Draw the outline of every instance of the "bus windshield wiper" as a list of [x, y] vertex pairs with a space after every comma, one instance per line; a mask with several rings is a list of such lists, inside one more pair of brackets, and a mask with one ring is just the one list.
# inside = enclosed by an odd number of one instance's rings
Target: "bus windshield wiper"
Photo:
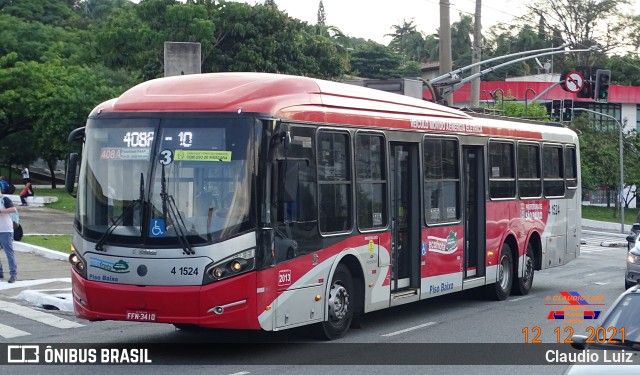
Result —
[[[141, 208], [144, 201], [144, 180], [143, 173], [140, 173], [140, 186], [139, 199], [132, 201], [118, 217], [114, 220], [111, 218], [112, 221], [110, 225], [107, 229], [103, 234], [95, 246], [95, 250], [100, 251], [105, 251], [103, 247], [104, 244], [118, 226], [122, 224], [126, 218], [133, 214], [134, 208], [139, 205]], [[141, 209], [140, 211], [142, 216], [143, 209]]]
[[176, 204], [173, 196], [167, 193], [165, 171], [165, 165], [162, 163], [161, 180], [161, 194], [163, 214], [165, 222], [167, 224], [167, 217], [172, 221], [178, 239], [183, 249], [183, 253], [187, 255], [194, 255], [195, 251], [191, 248], [186, 235], [186, 226]]

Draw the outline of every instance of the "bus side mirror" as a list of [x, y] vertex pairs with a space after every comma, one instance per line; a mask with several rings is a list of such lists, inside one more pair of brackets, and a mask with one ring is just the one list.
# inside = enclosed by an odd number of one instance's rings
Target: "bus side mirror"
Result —
[[67, 193], [72, 194], [75, 184], [76, 176], [76, 172], [78, 161], [78, 153], [72, 153], [69, 155], [69, 159], [68, 163], [65, 178], [65, 189]]

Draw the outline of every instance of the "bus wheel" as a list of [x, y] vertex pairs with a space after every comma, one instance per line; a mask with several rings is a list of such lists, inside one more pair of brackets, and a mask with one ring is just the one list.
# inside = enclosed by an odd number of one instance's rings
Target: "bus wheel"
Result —
[[[530, 290], [532, 286], [534, 275], [534, 268], [535, 262], [533, 248], [530, 242], [527, 246], [526, 253], [524, 259], [524, 274], [522, 278], [514, 277], [514, 294], [521, 295], [527, 295]], [[517, 272], [516, 267], [513, 271]]]
[[339, 264], [335, 272], [330, 287], [330, 291], [328, 299], [328, 320], [321, 323], [321, 336], [326, 339], [331, 340], [337, 339], [345, 335], [349, 328], [354, 315], [354, 291], [353, 280], [349, 270], [344, 264]]
[[485, 286], [486, 297], [495, 300], [505, 300], [509, 295], [512, 287], [513, 267], [512, 255], [510, 250], [510, 246], [506, 243], [504, 243], [501, 250], [498, 266], [497, 280], [496, 280], [495, 284]]

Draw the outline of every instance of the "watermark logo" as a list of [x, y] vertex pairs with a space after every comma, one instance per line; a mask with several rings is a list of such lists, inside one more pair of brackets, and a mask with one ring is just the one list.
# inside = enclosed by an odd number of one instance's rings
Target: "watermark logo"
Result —
[[39, 345], [7, 345], [8, 351], [8, 363], [39, 363]]
[[598, 319], [602, 311], [593, 308], [597, 306], [604, 306], [604, 295], [587, 295], [583, 296], [579, 293], [575, 291], [561, 291], [554, 295], [547, 295], [545, 298], [545, 306], [553, 306], [554, 310], [550, 310], [547, 316], [547, 320], [561, 320], [566, 323], [575, 324], [584, 324], [584, 320], [593, 320]]

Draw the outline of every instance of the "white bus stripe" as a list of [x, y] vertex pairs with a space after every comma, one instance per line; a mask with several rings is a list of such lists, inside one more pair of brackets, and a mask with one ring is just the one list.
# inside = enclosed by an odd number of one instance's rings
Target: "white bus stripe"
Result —
[[13, 327], [2, 324], [0, 324], [0, 336], [7, 339], [23, 336], [30, 335], [30, 333], [17, 329]]
[[0, 309], [10, 313], [24, 317], [32, 320], [58, 328], [64, 329], [71, 328], [83, 327], [84, 325], [56, 316], [52, 314], [46, 313], [16, 304], [4, 301], [0, 301]]
[[383, 334], [382, 336], [387, 337], [393, 336], [404, 333], [414, 330], [429, 326], [436, 324], [436, 322], [429, 322], [424, 324], [423, 324], [405, 329], [398, 331], [392, 332], [387, 334]]

